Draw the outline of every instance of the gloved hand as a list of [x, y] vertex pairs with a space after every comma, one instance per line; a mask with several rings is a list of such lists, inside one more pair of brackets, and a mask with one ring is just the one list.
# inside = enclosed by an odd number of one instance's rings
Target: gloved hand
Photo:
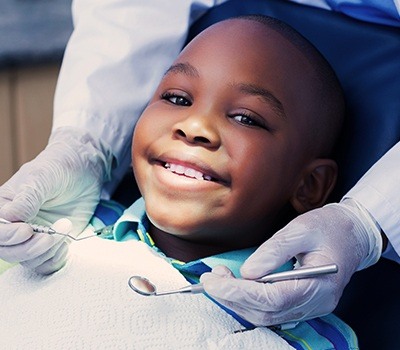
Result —
[[[61, 235], [52, 235], [44, 233], [32, 233], [32, 229], [28, 224], [22, 223], [6, 225], [11, 228], [6, 235], [0, 235], [0, 255], [5, 260], [11, 263], [18, 262], [24, 267], [32, 269], [41, 274], [49, 274], [54, 272], [64, 266], [67, 253], [69, 240]], [[67, 234], [71, 232], [72, 228], [72, 224], [70, 220], [63, 218], [54, 223], [51, 227], [58, 232]]]
[[[59, 128], [52, 133], [48, 146], [33, 160], [23, 165], [10, 180], [0, 187], [0, 217], [13, 222], [31, 222], [49, 226], [60, 218], [69, 218], [73, 224], [72, 234], [77, 234], [84, 229], [93, 213], [99, 200], [102, 185], [109, 175], [112, 161], [112, 155], [88, 135], [75, 128]], [[62, 266], [62, 259], [66, 257], [67, 243], [60, 237], [34, 234], [31, 228], [26, 224], [0, 224], [0, 259], [10, 262], [23, 262], [25, 266], [31, 266], [39, 272], [49, 273], [56, 270]], [[46, 262], [46, 266], [40, 267], [39, 261]]]
[[240, 270], [244, 279], [255, 279], [272, 272], [295, 256], [302, 268], [334, 263], [338, 265], [338, 273], [312, 278], [278, 282], [266, 284], [234, 278], [227, 268], [217, 267], [210, 273], [203, 274], [201, 281], [208, 294], [253, 324], [268, 326], [309, 319], [330, 313], [336, 307], [344, 289], [353, 274], [358, 270], [373, 264], [378, 260], [382, 249], [382, 239], [379, 228], [367, 212], [352, 200], [348, 199], [338, 204], [330, 204], [302, 215], [296, 218], [262, 245], [247, 260]]

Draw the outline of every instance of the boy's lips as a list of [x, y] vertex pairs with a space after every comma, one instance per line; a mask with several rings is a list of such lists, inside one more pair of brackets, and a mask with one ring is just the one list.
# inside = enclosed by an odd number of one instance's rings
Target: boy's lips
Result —
[[208, 181], [220, 183], [224, 185], [228, 185], [229, 181], [205, 163], [196, 158], [196, 159], [190, 157], [190, 159], [180, 159], [168, 157], [160, 157], [153, 162], [160, 165], [169, 171], [178, 175], [187, 177], [202, 181]]

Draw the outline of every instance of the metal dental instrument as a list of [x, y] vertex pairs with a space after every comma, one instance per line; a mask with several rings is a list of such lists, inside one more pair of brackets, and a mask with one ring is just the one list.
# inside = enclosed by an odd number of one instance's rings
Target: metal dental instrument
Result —
[[[292, 279], [297, 279], [313, 277], [326, 274], [335, 273], [339, 270], [336, 264], [330, 264], [321, 266], [305, 268], [300, 268], [288, 271], [274, 273], [255, 280], [257, 282], [264, 283], [268, 283]], [[201, 283], [187, 286], [177, 290], [157, 292], [156, 286], [147, 279], [141, 276], [131, 276], [128, 281], [129, 287], [134, 291], [145, 296], [157, 296], [181, 293], [190, 293], [192, 294], [203, 293], [204, 289]]]
[[[28, 223], [29, 226], [31, 226], [32, 230], [37, 233], [44, 233], [52, 235], [56, 234], [57, 235], [61, 235], [69, 238], [75, 241], [78, 241], [83, 240], [89, 238], [101, 236], [106, 236], [112, 233], [113, 227], [113, 225], [107, 226], [101, 229], [96, 230], [91, 234], [87, 236], [77, 237], [67, 234], [55, 231], [53, 228], [46, 226]], [[14, 223], [2, 218], [0, 218], [0, 219], [0, 224], [9, 224]]]
[[[49, 227], [44, 226], [40, 225], [33, 224], [29, 224], [33, 230], [35, 232], [40, 233], [55, 234], [59, 234], [55, 230]], [[0, 223], [3, 224], [11, 224], [12, 222], [2, 218], [0, 218]], [[62, 235], [64, 235], [63, 233]]]

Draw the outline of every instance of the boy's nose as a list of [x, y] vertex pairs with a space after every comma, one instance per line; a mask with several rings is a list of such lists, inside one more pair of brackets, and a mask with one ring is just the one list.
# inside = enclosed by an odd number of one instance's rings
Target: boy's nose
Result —
[[173, 133], [175, 137], [184, 141], [191, 144], [198, 144], [210, 148], [214, 148], [219, 147], [220, 143], [220, 139], [216, 124], [212, 120], [213, 118], [201, 116], [192, 115], [175, 124], [173, 129]]

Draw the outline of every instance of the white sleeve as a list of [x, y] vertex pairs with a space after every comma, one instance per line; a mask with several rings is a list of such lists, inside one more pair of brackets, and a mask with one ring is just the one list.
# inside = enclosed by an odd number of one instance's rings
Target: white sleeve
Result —
[[176, 57], [184, 44], [190, 24], [206, 11], [224, 0], [177, 0], [171, 1], [157, 0], [74, 0], [72, 7], [74, 30], [67, 46], [57, 85], [54, 104], [53, 130], [63, 126], [73, 126], [89, 131], [94, 138], [102, 141], [104, 146], [110, 148], [119, 166], [113, 173], [113, 178], [119, 180], [127, 170], [130, 163], [130, 148], [133, 129], [136, 122], [162, 76], [171, 63]]
[[354, 199], [366, 209], [376, 221], [389, 239], [390, 244], [383, 256], [387, 257], [400, 263], [400, 181], [400, 141], [395, 146], [386, 153], [359, 181], [346, 195], [345, 197]]

